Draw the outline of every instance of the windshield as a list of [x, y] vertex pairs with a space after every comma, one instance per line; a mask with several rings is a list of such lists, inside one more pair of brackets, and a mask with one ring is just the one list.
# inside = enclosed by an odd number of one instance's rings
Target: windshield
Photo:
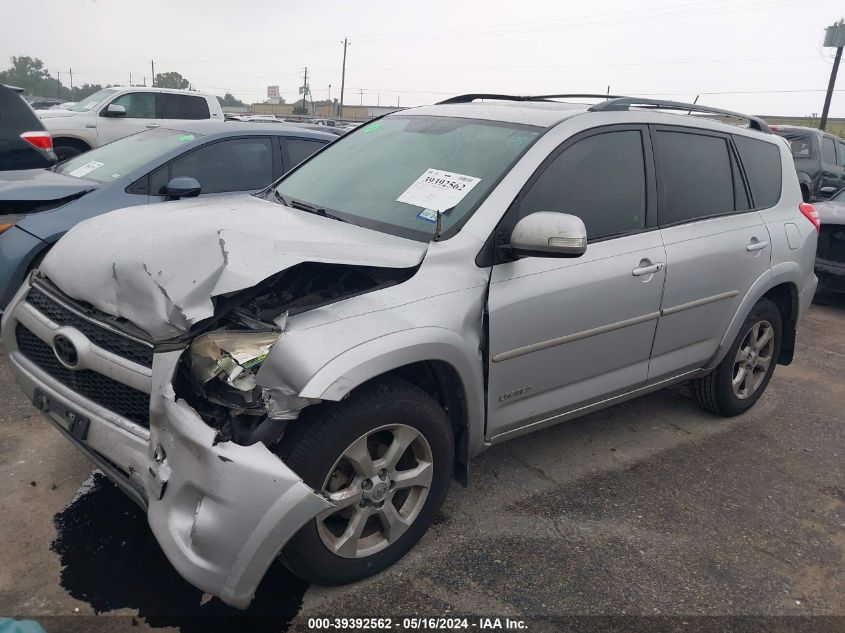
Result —
[[332, 144], [284, 178], [276, 187], [276, 192], [289, 203], [295, 201], [320, 209], [356, 224], [421, 241], [430, 241], [435, 231], [437, 211], [445, 211], [441, 217], [441, 236], [446, 238], [457, 232], [498, 181], [541, 133], [542, 129], [526, 125], [456, 118], [393, 115], [363, 126]]
[[68, 176], [93, 180], [103, 183], [117, 179], [158, 157], [181, 145], [192, 141], [201, 135], [160, 128], [132, 135], [82, 154], [56, 166], [55, 172]]
[[103, 89], [83, 99], [66, 109], [68, 110], [78, 112], [86, 112], [91, 110], [104, 100], [116, 92], [118, 91], [114, 89]]

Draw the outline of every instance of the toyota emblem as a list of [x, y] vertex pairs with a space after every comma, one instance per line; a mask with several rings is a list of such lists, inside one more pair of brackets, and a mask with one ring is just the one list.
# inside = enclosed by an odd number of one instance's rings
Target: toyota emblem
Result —
[[56, 356], [62, 364], [68, 367], [75, 367], [79, 360], [77, 350], [72, 341], [66, 336], [59, 334], [53, 338], [53, 347]]

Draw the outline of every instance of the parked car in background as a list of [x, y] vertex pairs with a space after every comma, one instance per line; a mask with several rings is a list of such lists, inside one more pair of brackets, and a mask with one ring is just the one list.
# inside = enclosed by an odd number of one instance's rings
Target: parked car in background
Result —
[[350, 130], [348, 128], [338, 127], [332, 127], [308, 123], [292, 123], [292, 124], [302, 128], [317, 131], [319, 131], [337, 136], [341, 136]]
[[201, 195], [205, 197], [225, 193], [261, 190], [294, 166], [333, 140], [333, 136], [290, 126], [197, 122], [176, 128], [160, 127], [119, 140], [63, 162], [53, 169], [0, 173], [0, 313], [28, 271], [63, 234], [80, 221], [115, 209]]
[[59, 160], [64, 160], [100, 146], [147, 129], [170, 125], [178, 126], [187, 121], [202, 120], [223, 121], [224, 116], [217, 96], [197, 92], [152, 88], [135, 87], [127, 88], [114, 87], [104, 89], [63, 110], [43, 110], [38, 113], [45, 127], [53, 136], [54, 147]]
[[[52, 138], [29, 105], [22, 97], [23, 89], [0, 84], [0, 171], [43, 168], [56, 164], [57, 158], [53, 150]], [[4, 211], [0, 205], [0, 214]]]
[[828, 300], [832, 295], [842, 295], [845, 291], [845, 188], [838, 192], [828, 201], [816, 205], [819, 215], [821, 224], [816, 256], [815, 269], [819, 282], [817, 296], [822, 301]]
[[814, 128], [795, 126], [771, 126], [774, 133], [786, 139], [789, 143], [794, 164], [798, 176], [804, 202], [812, 202], [829, 199], [833, 194], [845, 186], [845, 140]]
[[61, 99], [39, 98], [40, 99], [35, 99], [30, 102], [30, 106], [35, 110], [41, 110], [50, 109], [61, 104], [65, 101]]
[[150, 528], [173, 566], [194, 585], [237, 607], [247, 606], [268, 566], [278, 557], [299, 577], [321, 585], [352, 582], [385, 569], [409, 551], [434, 521], [454, 476], [466, 483], [471, 459], [486, 447], [687, 380], [697, 404], [717, 415], [734, 416], [749, 410], [765, 392], [776, 366], [792, 361], [797, 324], [807, 311], [817, 284], [813, 269], [819, 219], [811, 205], [803, 203], [787, 145], [751, 116], [748, 129], [685, 113], [728, 114], [705, 106], [634, 98], [612, 98], [587, 108], [540, 98], [467, 95], [380, 118], [356, 129], [301, 164], [260, 195], [127, 209], [90, 219], [69, 231], [19, 289], [2, 320], [2, 341], [17, 382], [51, 422], [147, 512]]

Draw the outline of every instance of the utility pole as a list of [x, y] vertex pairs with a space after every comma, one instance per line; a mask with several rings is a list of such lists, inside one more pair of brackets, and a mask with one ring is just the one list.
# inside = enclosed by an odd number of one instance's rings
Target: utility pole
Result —
[[60, 100], [61, 98], [61, 81], [60, 77], [61, 75], [61, 71], [57, 71], [58, 94], [57, 96]]
[[339, 108], [339, 118], [343, 118], [343, 105], [345, 82], [345, 74], [346, 58], [348, 43], [348, 38], [345, 38], [343, 42], [343, 52], [342, 75], [342, 80], [340, 97]]
[[72, 69], [69, 69], [70, 82], [71, 98], [72, 100], [73, 98], [73, 89], [74, 91], [73, 84], [73, 76]]
[[360, 105], [363, 106], [363, 89], [360, 89], [359, 87], [360, 101]]
[[838, 23], [826, 28], [826, 33], [824, 43], [824, 47], [834, 47], [837, 49], [830, 77], [820, 122], [819, 129], [825, 131], [839, 66], [845, 44], [845, 21], [841, 19]]
[[132, 87], [132, 74], [130, 71], [129, 76], [129, 87]]
[[843, 50], [843, 46], [836, 47], [837, 48], [828, 86], [820, 122], [820, 130], [825, 130], [827, 125], [828, 115], [836, 80], [839, 66]]
[[155, 77], [154, 62], [155, 61], [151, 60], [151, 71], [152, 75], [151, 84], [152, 87], [155, 87]]
[[308, 70], [305, 66], [304, 73], [304, 81], [302, 93], [303, 94], [302, 107], [304, 111], [306, 108], [306, 99], [308, 92]]

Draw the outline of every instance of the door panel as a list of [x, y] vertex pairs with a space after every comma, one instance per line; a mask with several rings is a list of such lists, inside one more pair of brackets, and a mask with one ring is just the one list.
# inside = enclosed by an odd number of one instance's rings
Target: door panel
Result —
[[665, 253], [658, 230], [590, 244], [585, 254], [579, 258], [563, 259], [532, 257], [494, 266], [488, 300], [490, 355], [488, 401], [488, 435], [494, 435], [643, 384], [647, 379], [649, 355], [655, 331], [664, 279], [664, 267], [651, 274], [633, 275], [635, 269], [665, 262]]
[[[161, 119], [156, 116], [156, 93], [144, 92], [131, 92], [122, 95], [114, 99], [107, 104], [97, 119], [98, 144], [103, 145], [138, 132], [144, 131], [150, 127], [157, 127], [161, 125]], [[123, 105], [126, 109], [126, 115], [119, 117], [106, 117], [101, 114], [110, 104]]]
[[768, 231], [758, 211], [701, 221], [662, 230], [666, 251], [667, 264], [666, 281], [662, 305], [663, 314], [658, 322], [648, 379], [658, 380], [685, 370], [700, 367], [712, 357], [742, 300], [752, 284], [769, 270], [771, 250]]

